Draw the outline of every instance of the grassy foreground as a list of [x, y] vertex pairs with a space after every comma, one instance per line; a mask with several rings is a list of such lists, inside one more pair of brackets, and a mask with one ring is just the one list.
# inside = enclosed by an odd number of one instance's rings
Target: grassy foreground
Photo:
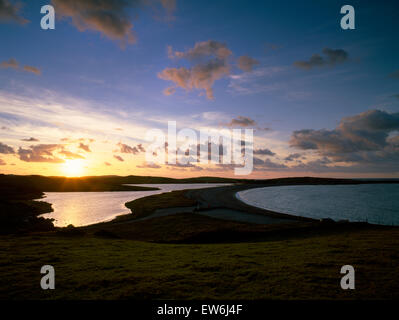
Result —
[[[224, 244], [159, 244], [120, 239], [108, 239], [84, 236], [63, 237], [52, 235], [0, 236], [0, 299], [7, 299], [199, 299], [360, 299], [387, 299], [399, 297], [399, 274], [397, 270], [399, 263], [399, 231], [395, 229], [361, 231], [324, 236], [315, 236], [308, 238], [250, 243]], [[346, 264], [352, 264], [356, 271], [356, 290], [346, 291], [340, 289], [340, 267]], [[40, 267], [46, 264], [54, 265], [56, 274], [56, 289], [51, 291], [40, 290]]]

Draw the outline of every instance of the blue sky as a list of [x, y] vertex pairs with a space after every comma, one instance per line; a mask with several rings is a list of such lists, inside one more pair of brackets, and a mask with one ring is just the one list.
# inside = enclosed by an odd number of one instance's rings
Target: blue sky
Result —
[[[270, 128], [256, 131], [255, 148], [272, 150], [276, 155], [268, 159], [282, 168], [261, 166], [255, 175], [261, 177], [312, 173], [316, 175], [388, 175], [398, 175], [399, 169], [392, 164], [392, 154], [397, 155], [395, 142], [389, 142], [389, 167], [383, 160], [374, 156], [386, 150], [385, 139], [378, 148], [352, 146], [353, 150], [344, 149], [345, 157], [335, 157], [331, 152], [343, 152], [325, 140], [309, 149], [298, 142], [291, 143], [293, 132], [307, 129], [320, 130], [324, 129], [333, 135], [343, 118], [361, 115], [368, 121], [378, 121], [375, 113], [365, 114], [376, 109], [396, 125], [382, 129], [386, 137], [395, 136], [399, 128], [396, 124], [399, 108], [399, 80], [393, 74], [399, 69], [397, 33], [399, 29], [398, 6], [394, 1], [350, 1], [356, 12], [356, 30], [342, 30], [340, 24], [342, 3], [338, 1], [178, 1], [126, 1], [135, 4], [116, 12], [126, 16], [133, 25], [136, 42], [122, 47], [121, 40], [104, 31], [109, 25], [98, 25], [81, 30], [73, 19], [82, 14], [66, 10], [73, 1], [18, 1], [23, 4], [19, 10], [14, 0], [0, 0], [2, 4], [14, 6], [18, 15], [30, 21], [24, 24], [7, 17], [0, 18], [0, 38], [3, 44], [0, 53], [0, 63], [15, 59], [21, 67], [4, 67], [0, 69], [0, 117], [2, 128], [0, 142], [15, 149], [15, 153], [0, 154], [3, 164], [0, 169], [7, 173], [30, 173], [57, 174], [56, 164], [21, 160], [18, 149], [32, 150], [22, 139], [39, 136], [37, 144], [59, 143], [63, 136], [125, 143], [131, 145], [142, 142], [145, 128], [165, 128], [167, 119], [177, 121], [178, 126], [220, 126], [240, 117], [252, 119], [254, 128]], [[167, 68], [195, 68], [198, 62], [185, 58], [170, 57], [170, 52], [188, 52], [197, 44], [210, 41], [221, 44], [231, 52], [223, 62], [229, 70], [211, 83], [213, 99], [208, 98], [202, 89], [190, 89], [158, 76]], [[146, 174], [134, 165], [107, 161], [104, 154], [115, 150], [93, 144], [92, 161], [86, 165], [87, 172]], [[324, 48], [347, 54], [342, 61], [301, 69], [295, 62], [308, 61], [314, 53], [326, 59]], [[44, 31], [40, 27], [40, 7], [50, 2], [56, 9], [56, 29]], [[237, 61], [243, 55], [257, 62], [251, 69], [244, 71], [238, 68]], [[326, 158], [330, 161], [326, 166], [313, 169], [305, 163]], [[101, 129], [107, 118], [121, 130], [109, 133]], [[286, 162], [283, 158], [298, 152], [304, 155], [302, 162]], [[94, 123], [87, 129], [84, 116], [91, 115], [98, 120], [99, 127], [96, 133]], [[361, 151], [362, 160], [348, 162], [347, 154]], [[189, 171], [182, 169], [181, 175], [210, 174], [207, 170]], [[40, 69], [40, 75], [22, 70], [25, 65]], [[354, 144], [353, 135], [339, 131], [340, 139], [349, 139]], [[165, 96], [163, 90], [172, 86], [176, 92]], [[318, 131], [301, 138], [313, 141]], [[163, 168], [162, 175], [176, 175]], [[214, 175], [227, 175], [231, 173], [213, 171]], [[70, 115], [68, 124], [59, 124]], [[80, 112], [83, 117], [78, 121], [75, 115]], [[120, 1], [105, 1], [116, 6]]]

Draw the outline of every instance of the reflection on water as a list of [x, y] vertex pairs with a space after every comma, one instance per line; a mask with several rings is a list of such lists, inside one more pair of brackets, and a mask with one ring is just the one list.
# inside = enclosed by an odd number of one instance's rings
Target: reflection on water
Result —
[[313, 218], [329, 218], [336, 220], [362, 221], [376, 224], [395, 225], [399, 225], [399, 184], [367, 184], [363, 185], [305, 186], [287, 186], [260, 188], [242, 191], [237, 193], [237, 197], [241, 200], [251, 205], [278, 212]]
[[53, 192], [45, 193], [45, 197], [44, 201], [51, 203], [55, 212], [43, 215], [43, 217], [55, 219], [54, 224], [61, 227], [71, 224], [75, 226], [81, 226], [110, 220], [121, 214], [127, 214], [131, 211], [124, 206], [126, 202], [147, 196], [176, 190], [191, 189], [196, 189], [227, 185], [228, 184], [140, 184], [140, 186], [156, 187], [161, 189], [154, 191], [139, 191], [117, 192]]

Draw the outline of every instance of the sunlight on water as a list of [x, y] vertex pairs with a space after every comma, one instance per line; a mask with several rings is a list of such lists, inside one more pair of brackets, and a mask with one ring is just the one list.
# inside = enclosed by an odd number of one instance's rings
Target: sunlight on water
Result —
[[130, 210], [125, 207], [126, 202], [147, 196], [176, 190], [191, 189], [197, 189], [227, 185], [229, 184], [141, 184], [140, 186], [156, 187], [162, 189], [154, 191], [138, 191], [116, 192], [53, 192], [45, 193], [45, 198], [41, 200], [51, 203], [55, 212], [43, 215], [43, 217], [56, 219], [53, 224], [60, 227], [72, 224], [75, 226], [81, 226], [110, 220], [119, 215], [125, 214], [129, 214]]
[[237, 193], [237, 197], [248, 204], [273, 211], [295, 215], [319, 219], [324, 218], [329, 218], [336, 220], [362, 221], [376, 224], [395, 225], [399, 225], [399, 184], [369, 184], [365, 185], [346, 185], [324, 186], [287, 186], [260, 188], [242, 191]]

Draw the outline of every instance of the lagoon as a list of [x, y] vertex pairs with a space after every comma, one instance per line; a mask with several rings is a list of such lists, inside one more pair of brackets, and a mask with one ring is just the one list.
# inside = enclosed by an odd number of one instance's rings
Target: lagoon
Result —
[[53, 218], [55, 227], [64, 227], [71, 224], [75, 226], [84, 226], [92, 224], [111, 220], [120, 215], [132, 213], [129, 209], [125, 207], [125, 203], [140, 198], [152, 195], [178, 190], [206, 188], [229, 185], [227, 184], [216, 184], [199, 183], [197, 184], [140, 184], [139, 186], [159, 188], [161, 190], [145, 191], [104, 192], [47, 192], [44, 199], [39, 199], [52, 204], [54, 212], [42, 215], [44, 218]]
[[337, 221], [343, 220], [369, 222], [374, 224], [393, 225], [399, 225], [399, 184], [364, 184], [360, 185], [339, 185], [285, 186], [258, 188], [242, 191], [237, 193], [237, 198], [250, 205], [272, 211], [317, 219], [329, 218]]

